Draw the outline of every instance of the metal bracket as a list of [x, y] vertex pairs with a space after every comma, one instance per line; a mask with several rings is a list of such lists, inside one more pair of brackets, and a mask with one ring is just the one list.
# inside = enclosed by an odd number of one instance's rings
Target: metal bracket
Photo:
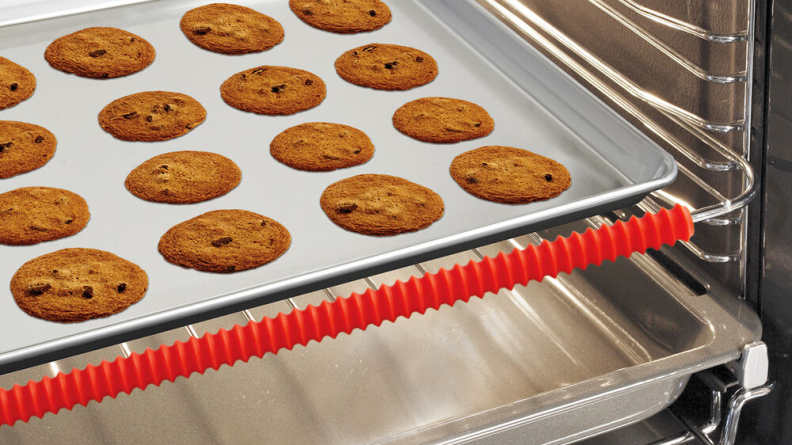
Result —
[[[738, 424], [742, 409], [748, 401], [769, 394], [773, 387], [773, 382], [767, 384], [768, 358], [766, 345], [762, 342], [755, 342], [745, 346], [740, 359], [725, 365], [736, 377], [739, 388], [731, 397], [728, 403], [725, 417], [722, 416], [722, 400], [729, 386], [707, 370], [696, 375], [711, 389], [710, 415], [706, 423], [702, 425], [693, 424], [690, 420], [681, 417], [680, 420], [688, 430], [680, 435], [664, 438], [649, 445], [674, 445], [687, 443], [696, 439], [706, 445], [734, 445], [736, 438]], [[720, 439], [716, 442], [709, 437], [720, 427], [722, 418], [723, 422]]]

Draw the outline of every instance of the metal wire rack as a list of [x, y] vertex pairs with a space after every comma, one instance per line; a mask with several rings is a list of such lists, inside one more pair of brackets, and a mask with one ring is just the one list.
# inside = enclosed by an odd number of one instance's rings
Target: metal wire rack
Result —
[[[733, 121], [713, 121], [691, 112], [652, 93], [611, 66], [518, 0], [477, 0], [513, 29], [549, 54], [642, 124], [651, 133], [692, 163], [695, 169], [727, 175], [742, 175], [742, 191], [730, 198], [702, 179], [699, 172], [680, 164], [679, 172], [711, 196], [715, 204], [696, 208], [662, 189], [638, 205], [643, 211], [656, 210], [662, 205], [680, 203], [689, 206], [695, 222], [718, 226], [744, 224], [746, 208], [757, 191], [757, 181], [748, 160], [751, 136], [751, 85], [753, 78], [755, 0], [746, 1], [747, 22], [744, 30], [730, 34], [720, 34], [669, 16], [640, 4], [635, 0], [615, 0], [620, 4], [640, 17], [673, 30], [688, 34], [717, 45], [746, 45], [744, 65], [731, 73], [716, 74], [697, 64], [637, 23], [605, 0], [588, 0], [588, 2], [656, 49], [665, 57], [702, 81], [712, 84], [745, 84], [741, 107], [742, 116]], [[709, 159], [683, 142], [671, 131], [663, 127], [636, 105], [634, 101], [646, 104], [685, 132], [717, 153], [719, 159]], [[684, 245], [702, 261], [717, 263], [739, 262], [745, 258], [743, 250], [726, 253], [710, 253], [691, 242]], [[740, 133], [739, 142], [732, 147], [720, 140], [717, 135]], [[603, 79], [615, 84], [619, 89], [613, 87]]]

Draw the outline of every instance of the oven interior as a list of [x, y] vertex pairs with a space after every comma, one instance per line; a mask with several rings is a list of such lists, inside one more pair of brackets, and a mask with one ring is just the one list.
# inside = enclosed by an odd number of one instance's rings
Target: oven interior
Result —
[[[679, 166], [678, 180], [632, 206], [284, 300], [0, 376], [3, 388], [138, 352], [319, 303], [493, 255], [680, 203], [702, 217], [691, 241], [486, 296], [331, 339], [155, 387], [0, 428], [0, 442], [11, 444], [56, 443], [277, 443], [518, 443], [522, 444], [609, 443], [732, 443], [742, 403], [768, 393], [766, 356], [755, 306], [756, 279], [750, 267], [758, 229], [750, 218], [762, 160], [758, 149], [762, 112], [755, 86], [762, 78], [762, 0], [718, 1], [610, 0], [485, 0], [458, 2], [437, 0], [420, 2], [436, 14], [455, 9], [464, 28], [464, 8], [483, 8], [543, 53], [674, 156]], [[704, 387], [693, 414], [668, 410], [687, 388]]]

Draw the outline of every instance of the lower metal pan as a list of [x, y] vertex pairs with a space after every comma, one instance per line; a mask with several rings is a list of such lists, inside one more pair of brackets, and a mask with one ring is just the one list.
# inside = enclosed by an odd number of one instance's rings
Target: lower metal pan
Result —
[[[669, 275], [650, 256], [636, 255], [627, 259], [477, 299], [347, 335], [257, 359], [127, 395], [7, 427], [0, 428], [0, 443], [17, 445], [45, 443], [78, 444], [184, 443], [197, 444], [297, 443], [304, 444], [397, 443], [467, 443], [564, 444], [644, 419], [668, 406], [680, 393], [691, 373], [736, 359], [742, 346], [760, 338], [759, 322], [755, 314], [702, 273], [708, 292], [699, 296]], [[195, 335], [310, 304], [429, 271], [536, 241], [537, 236], [527, 236], [382, 274], [225, 317], [0, 377], [3, 388], [49, 374]], [[548, 238], [599, 223], [588, 220], [541, 234]]]

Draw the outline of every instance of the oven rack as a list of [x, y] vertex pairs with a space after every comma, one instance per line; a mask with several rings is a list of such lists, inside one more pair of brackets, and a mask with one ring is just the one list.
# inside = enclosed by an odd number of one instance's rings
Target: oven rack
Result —
[[[611, 66], [536, 13], [523, 2], [516, 0], [477, 0], [512, 29], [550, 55], [643, 125], [656, 137], [693, 164], [693, 170], [678, 162], [679, 172], [713, 199], [714, 204], [697, 208], [672, 194], [659, 190], [641, 203], [638, 208], [645, 211], [679, 203], [685, 205], [690, 209], [694, 222], [715, 226], [741, 225], [744, 237], [746, 208], [757, 192], [758, 183], [748, 160], [751, 137], [751, 85], [753, 81], [753, 54], [755, 27], [755, 0], [747, 0], [747, 24], [744, 30], [730, 34], [720, 34], [672, 17], [642, 5], [635, 0], [615, 0], [638, 15], [672, 30], [692, 35], [712, 44], [728, 45], [742, 43], [746, 45], [744, 67], [731, 74], [713, 74], [695, 63], [603, 0], [587, 0], [619, 24], [650, 44], [666, 57], [702, 81], [713, 84], [745, 84], [740, 118], [731, 122], [716, 122], [695, 114], [650, 92]], [[638, 107], [628, 97], [647, 105], [718, 155], [718, 160], [709, 159], [684, 142]], [[742, 190], [733, 197], [726, 196], [706, 181], [695, 170], [741, 176]], [[744, 260], [744, 249], [726, 253], [708, 252], [691, 241], [684, 246], [697, 257], [705, 262], [720, 263], [740, 262]], [[739, 142], [732, 148], [716, 136], [730, 133], [740, 133]], [[597, 72], [621, 89], [614, 88], [592, 72]], [[575, 57], [585, 62], [585, 67]]]

